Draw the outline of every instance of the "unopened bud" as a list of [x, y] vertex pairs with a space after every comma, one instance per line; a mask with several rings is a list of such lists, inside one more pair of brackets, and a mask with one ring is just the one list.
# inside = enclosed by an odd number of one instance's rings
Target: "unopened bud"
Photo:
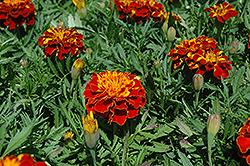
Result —
[[239, 45], [238, 41], [233, 41], [230, 45], [230, 46], [234, 47], [230, 49], [229, 52], [230, 54], [234, 54], [237, 50]]
[[20, 62], [23, 68], [27, 68], [28, 66], [29, 65], [27, 60], [21, 60]]
[[170, 41], [171, 42], [175, 40], [176, 32], [175, 28], [174, 27], [170, 27], [167, 32], [167, 37], [169, 42]]
[[60, 21], [57, 25], [57, 28], [60, 28], [65, 29], [65, 25], [63, 21], [61, 23]]
[[90, 113], [84, 120], [84, 118], [82, 115], [82, 121], [83, 125], [84, 133], [86, 144], [89, 148], [94, 148], [98, 141], [100, 136], [100, 133], [99, 132], [97, 119], [94, 119], [93, 113], [91, 110]]
[[90, 48], [87, 48], [86, 51], [86, 53], [90, 53], [90, 54], [94, 51]]
[[214, 135], [217, 133], [220, 127], [221, 119], [219, 115], [220, 114], [214, 113], [216, 114], [211, 114], [208, 119], [207, 124], [207, 132]]
[[65, 135], [65, 137], [64, 138], [67, 145], [73, 145], [72, 139], [74, 135], [74, 132], [73, 134], [71, 130], [70, 132], [66, 132]]
[[105, 3], [104, 2], [100, 2], [99, 5], [103, 8], [105, 8]]
[[156, 61], [154, 61], [153, 64], [155, 68], [158, 68], [160, 65], [160, 61], [158, 60]]
[[202, 88], [204, 81], [204, 79], [202, 75], [200, 74], [195, 74], [193, 77], [193, 85], [195, 90], [198, 91]]
[[72, 0], [72, 1], [78, 9], [77, 11], [81, 19], [82, 18], [86, 18], [87, 14], [87, 12], [84, 0]]
[[72, 79], [77, 79], [80, 74], [81, 71], [83, 67], [84, 61], [82, 61], [79, 57], [76, 61], [75, 59], [74, 65], [73, 63], [71, 70], [71, 75]]

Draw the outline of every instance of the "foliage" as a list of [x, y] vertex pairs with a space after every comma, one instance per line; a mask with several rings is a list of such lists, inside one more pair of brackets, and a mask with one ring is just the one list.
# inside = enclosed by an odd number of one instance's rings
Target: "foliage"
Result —
[[[245, 165], [247, 161], [238, 156], [236, 141], [238, 130], [250, 115], [250, 52], [247, 46], [250, 32], [250, 4], [247, 0], [235, 1], [229, 1], [239, 14], [227, 20], [221, 32], [215, 27], [215, 21], [204, 9], [218, 2], [217, 1], [191, 0], [176, 0], [172, 2], [165, 0], [157, 1], [162, 3], [166, 11], [172, 11], [178, 14], [182, 18], [182, 22], [176, 22], [170, 17], [169, 26], [176, 28], [176, 40], [170, 42], [161, 28], [161, 23], [150, 19], [139, 24], [135, 23], [129, 17], [119, 20], [120, 15], [113, 2], [109, 0], [97, 0], [85, 1], [87, 12], [87, 18], [80, 17], [72, 1], [60, 0], [35, 0], [34, 2], [37, 14], [34, 25], [20, 27], [12, 30], [0, 28], [0, 102], [0, 159], [6, 155], [26, 153], [32, 154], [37, 161], [45, 161], [49, 165], [93, 165], [92, 157], [96, 154], [96, 165], [138, 165], [145, 162], [152, 163], [152, 165], [208, 165], [206, 123], [210, 114], [217, 113], [221, 116], [221, 125], [212, 145], [212, 160], [214, 165]], [[100, 139], [94, 151], [89, 150], [85, 143], [81, 116], [86, 117], [87, 113], [83, 92], [93, 72], [99, 73], [107, 70], [128, 72], [140, 77], [146, 93], [147, 102], [136, 119], [130, 119], [122, 126], [107, 123], [105, 119], [95, 116], [98, 121], [100, 133]], [[232, 63], [232, 71], [229, 71], [229, 78], [219, 80], [214, 77], [212, 72], [207, 72], [203, 75], [205, 84], [199, 93], [199, 100], [196, 104], [196, 94], [191, 80], [196, 70], [190, 70], [186, 64], [176, 71], [172, 68], [170, 59], [167, 55], [169, 51], [186, 39], [196, 38], [202, 35], [214, 38], [218, 41], [218, 49], [222, 50]], [[78, 57], [69, 55], [60, 61], [57, 57], [45, 58], [42, 47], [38, 45], [38, 38], [51, 27], [56, 27], [63, 20], [66, 28], [76, 28], [79, 33], [83, 34], [85, 51], [81, 52]], [[75, 82], [71, 77], [71, 67], [77, 58], [83, 59], [84, 65], [80, 76]], [[64, 134], [71, 130], [75, 134], [72, 140], [74, 145], [67, 145], [64, 140]], [[230, 45], [233, 40], [239, 41], [239, 46], [235, 54], [229, 54]], [[28, 60], [28, 68], [22, 67], [20, 60]]]

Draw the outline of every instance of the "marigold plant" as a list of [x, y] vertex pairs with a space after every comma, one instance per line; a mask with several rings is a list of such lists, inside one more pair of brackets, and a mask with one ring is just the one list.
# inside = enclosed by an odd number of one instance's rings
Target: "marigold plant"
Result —
[[250, 147], [250, 118], [248, 118], [248, 119], [243, 126], [243, 127], [240, 128], [238, 133], [239, 137], [238, 135], [236, 142], [238, 146], [239, 150], [239, 156], [243, 157], [244, 159], [245, 157], [248, 164], [249, 166], [250, 164], [250, 149], [249, 151]]
[[122, 125], [125, 123], [127, 118], [133, 118], [137, 116], [141, 106], [143, 109], [146, 101], [146, 93], [141, 84], [140, 78], [139, 77], [126, 72], [124, 73], [116, 71], [112, 72], [113, 71], [106, 71], [99, 74], [95, 73], [92, 74], [92, 78], [86, 86], [84, 93], [86, 101], [86, 107], [89, 113], [91, 111], [96, 114], [104, 118], [108, 118], [110, 123], [113, 122]]
[[224, 4], [218, 4], [218, 3], [213, 6], [209, 7], [210, 8], [205, 8], [204, 11], [208, 11], [210, 12], [209, 16], [215, 19], [217, 18], [218, 20], [219, 21], [223, 23], [229, 19], [229, 18], [233, 17], [237, 17], [238, 13], [233, 7], [232, 5], [227, 3], [227, 2], [222, 3]]
[[84, 50], [84, 46], [83, 41], [84, 41], [83, 36], [82, 34], [78, 33], [76, 29], [70, 28], [72, 29], [64, 28], [66, 29], [52, 27], [46, 31], [43, 36], [39, 37], [38, 41], [40, 46], [45, 46], [44, 53], [46, 56], [46, 58], [54, 55], [58, 56], [59, 59], [63, 59], [68, 53], [71, 53], [71, 55], [78, 55], [79, 53], [79, 51], [83, 51]]
[[0, 158], [0, 166], [46, 166], [48, 165], [44, 162], [35, 162], [34, 158], [32, 157], [28, 154], [21, 154], [17, 156], [12, 155], [10, 156], [6, 156], [1, 160]]
[[33, 25], [35, 20], [34, 18], [37, 14], [35, 10], [35, 7], [31, 0], [4, 0], [4, 1], [0, 3], [0, 27], [6, 28], [8, 25], [10, 30], [22, 26], [25, 22], [26, 24], [27, 25]]

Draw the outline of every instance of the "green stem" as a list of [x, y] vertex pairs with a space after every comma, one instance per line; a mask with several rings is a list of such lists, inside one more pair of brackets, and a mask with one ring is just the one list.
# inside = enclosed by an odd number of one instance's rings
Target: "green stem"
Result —
[[122, 159], [122, 166], [125, 166], [126, 158], [128, 143], [129, 133], [129, 129], [126, 135], [126, 138], [125, 138], [123, 150]]
[[70, 90], [70, 94], [72, 94], [72, 93], [74, 86], [75, 85], [77, 80], [76, 79], [72, 79]]
[[96, 154], [95, 149], [90, 149], [90, 151], [93, 161], [93, 165], [96, 166]]
[[208, 153], [209, 165], [212, 166], [212, 157], [211, 159], [212, 154], [212, 150], [211, 149], [213, 140], [215, 135], [211, 133], [208, 133], [207, 135], [208, 141], [207, 139], [208, 143]]
[[199, 100], [199, 95], [200, 91], [196, 91], [195, 94], [196, 98], [195, 103], [195, 109], [197, 107]]

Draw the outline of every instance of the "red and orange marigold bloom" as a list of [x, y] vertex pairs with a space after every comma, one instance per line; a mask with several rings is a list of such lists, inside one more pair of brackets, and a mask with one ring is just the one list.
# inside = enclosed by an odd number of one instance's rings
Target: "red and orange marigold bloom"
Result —
[[63, 59], [70, 51], [71, 55], [78, 55], [79, 53], [79, 51], [83, 51], [84, 50], [84, 46], [83, 41], [84, 41], [83, 36], [82, 34], [78, 33], [76, 29], [70, 28], [72, 29], [64, 28], [66, 29], [52, 27], [46, 31], [43, 36], [39, 37], [38, 41], [40, 46], [45, 46], [44, 53], [46, 56], [46, 58], [51, 56], [54, 55], [58, 56], [59, 59]]
[[238, 135], [236, 142], [238, 146], [239, 150], [239, 155], [244, 158], [246, 158], [246, 160], [249, 166], [250, 164], [250, 149], [249, 151], [250, 147], [250, 118], [248, 118], [248, 119], [243, 126], [239, 129], [238, 133], [239, 137]]
[[198, 69], [196, 73], [196, 74], [200, 74], [202, 75], [207, 71], [213, 70], [214, 72], [214, 76], [218, 78], [219, 79], [221, 79], [221, 75], [224, 79], [226, 78], [230, 75], [229, 74], [228, 70], [232, 70], [231, 63], [228, 59], [228, 57], [226, 56], [222, 56], [220, 55], [224, 52], [217, 49], [213, 50], [212, 51], [211, 49], [206, 51], [202, 50], [198, 50], [197, 52], [193, 54], [189, 54], [190, 56], [189, 58], [193, 61], [188, 64], [191, 70], [192, 69]]
[[4, 0], [4, 1], [0, 3], [0, 27], [6, 28], [8, 25], [10, 30], [23, 25], [25, 22], [26, 24], [27, 25], [33, 25], [35, 20], [34, 18], [37, 14], [35, 11], [35, 7], [31, 0]]
[[213, 6], [209, 7], [210, 8], [205, 8], [204, 11], [208, 11], [210, 12], [209, 16], [215, 19], [217, 18], [218, 20], [219, 21], [223, 23], [227, 20], [232, 17], [237, 17], [238, 13], [233, 7], [232, 5], [227, 3], [227, 2], [222, 3], [224, 4], [218, 4], [218, 3]]
[[214, 38], [209, 38], [205, 36], [201, 36], [196, 39], [194, 38], [189, 41], [185, 38], [184, 42], [179, 45], [176, 45], [176, 48], [171, 50], [167, 55], [171, 57], [170, 60], [173, 60], [173, 65], [174, 69], [180, 68], [179, 67], [185, 60], [191, 70], [194, 69], [198, 69], [196, 73], [196, 74], [200, 74], [202, 75], [207, 71], [213, 70], [214, 72], [214, 76], [218, 78], [219, 79], [221, 79], [221, 75], [223, 78], [227, 78], [229, 74], [228, 70], [232, 70], [231, 63], [228, 59], [228, 57], [226, 56], [222, 56], [220, 55], [224, 52], [217, 49], [215, 49], [218, 43], [218, 42], [213, 39]]
[[46, 166], [48, 165], [44, 162], [35, 162], [34, 158], [32, 157], [28, 154], [21, 154], [17, 156], [12, 155], [10, 156], [6, 156], [1, 160], [0, 158], [0, 166]]
[[113, 71], [106, 71], [99, 74], [95, 73], [92, 74], [92, 78], [86, 86], [83, 95], [85, 95], [86, 103], [86, 108], [88, 112], [93, 111], [93, 113], [102, 117], [103, 118], [108, 118], [110, 123], [114, 122], [120, 124], [118, 125], [123, 125], [126, 121], [127, 118], [133, 118], [137, 116], [141, 106], [143, 109], [146, 101], [146, 93], [141, 84], [140, 78], [139, 77], [126, 72], [124, 73], [116, 71], [112, 72]]

